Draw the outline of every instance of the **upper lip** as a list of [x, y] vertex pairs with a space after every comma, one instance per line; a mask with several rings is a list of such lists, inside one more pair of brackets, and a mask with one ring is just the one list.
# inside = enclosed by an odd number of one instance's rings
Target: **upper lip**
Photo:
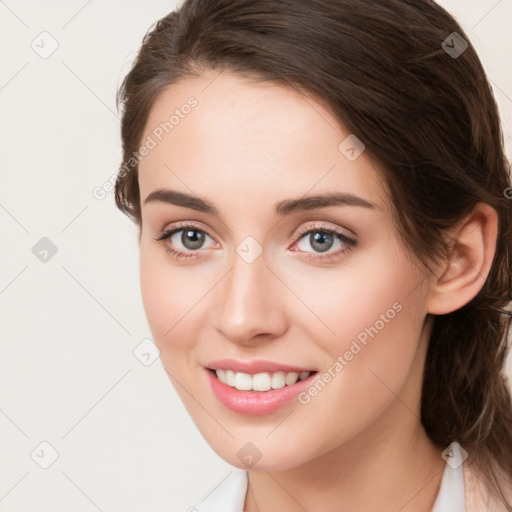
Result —
[[214, 370], [220, 369], [229, 370], [251, 374], [282, 371], [287, 373], [290, 372], [294, 372], [301, 373], [306, 371], [310, 372], [317, 371], [309, 368], [285, 364], [277, 362], [264, 360], [242, 361], [231, 359], [224, 359], [212, 361], [206, 365], [207, 368]]

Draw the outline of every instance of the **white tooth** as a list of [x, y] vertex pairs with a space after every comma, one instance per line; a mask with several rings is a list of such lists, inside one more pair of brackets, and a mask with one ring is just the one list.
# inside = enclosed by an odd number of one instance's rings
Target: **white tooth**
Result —
[[251, 390], [252, 388], [252, 378], [249, 374], [241, 372], [237, 372], [235, 375], [235, 387], [239, 390]]
[[233, 387], [235, 386], [235, 372], [231, 370], [226, 370], [225, 372], [225, 376], [226, 380], [225, 383], [230, 386]]
[[254, 375], [241, 372], [235, 372], [232, 370], [216, 369], [216, 375], [220, 381], [230, 386], [243, 391], [248, 391], [253, 390], [262, 392], [274, 389], [279, 389], [289, 385], [293, 385], [299, 380], [303, 380], [309, 376], [311, 372], [301, 372], [300, 374], [296, 372], [290, 372], [286, 373], [281, 371], [273, 372], [264, 372]]
[[259, 391], [267, 391], [271, 389], [271, 375], [267, 372], [263, 372], [265, 373], [260, 373], [253, 375], [252, 380], [252, 386], [254, 390]]
[[271, 385], [272, 389], [279, 389], [285, 386], [286, 384], [285, 378], [286, 376], [285, 372], [279, 371], [274, 373], [273, 372], [271, 379]]
[[287, 372], [286, 378], [285, 380], [287, 385], [291, 385], [297, 382], [297, 381], [299, 374], [296, 372], [289, 372], [288, 374]]

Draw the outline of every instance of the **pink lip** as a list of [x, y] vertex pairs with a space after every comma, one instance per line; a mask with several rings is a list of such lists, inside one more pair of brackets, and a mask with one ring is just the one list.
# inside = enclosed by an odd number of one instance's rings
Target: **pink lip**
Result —
[[275, 362], [262, 360], [246, 361], [239, 361], [232, 359], [223, 359], [210, 362], [205, 366], [210, 369], [219, 369], [232, 370], [236, 372], [240, 372], [252, 374], [267, 372], [275, 372], [280, 371], [287, 372], [295, 372], [300, 373], [306, 371], [316, 371], [315, 369], [298, 367]]
[[253, 416], [258, 416], [272, 413], [291, 401], [302, 391], [311, 385], [312, 380], [317, 374], [312, 374], [307, 378], [294, 384], [278, 389], [273, 389], [265, 392], [251, 391], [241, 391], [220, 381], [211, 370], [205, 369], [213, 392], [222, 404], [237, 413]]

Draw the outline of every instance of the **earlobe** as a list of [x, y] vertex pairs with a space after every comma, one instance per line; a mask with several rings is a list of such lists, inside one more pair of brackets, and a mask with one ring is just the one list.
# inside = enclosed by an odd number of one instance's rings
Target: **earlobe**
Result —
[[437, 276], [433, 278], [427, 304], [427, 312], [433, 314], [446, 314], [461, 308], [475, 297], [484, 285], [492, 265], [496, 247], [498, 224], [498, 217], [496, 211], [490, 206], [484, 203], [478, 203], [470, 214], [460, 221], [454, 229], [450, 231], [450, 248], [449, 255], [438, 268]]

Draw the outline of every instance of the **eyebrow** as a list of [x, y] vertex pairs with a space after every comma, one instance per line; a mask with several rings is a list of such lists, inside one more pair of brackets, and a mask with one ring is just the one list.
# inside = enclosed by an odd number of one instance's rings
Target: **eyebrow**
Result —
[[[377, 207], [370, 202], [358, 196], [348, 193], [331, 193], [321, 195], [305, 196], [300, 198], [283, 200], [274, 204], [274, 210], [277, 215], [284, 216], [296, 211], [309, 210], [333, 206], [356, 206], [374, 209]], [[214, 205], [205, 200], [193, 195], [168, 189], [158, 189], [151, 192], [145, 199], [144, 204], [152, 202], [163, 202], [195, 210], [201, 212], [218, 215], [219, 211]]]

